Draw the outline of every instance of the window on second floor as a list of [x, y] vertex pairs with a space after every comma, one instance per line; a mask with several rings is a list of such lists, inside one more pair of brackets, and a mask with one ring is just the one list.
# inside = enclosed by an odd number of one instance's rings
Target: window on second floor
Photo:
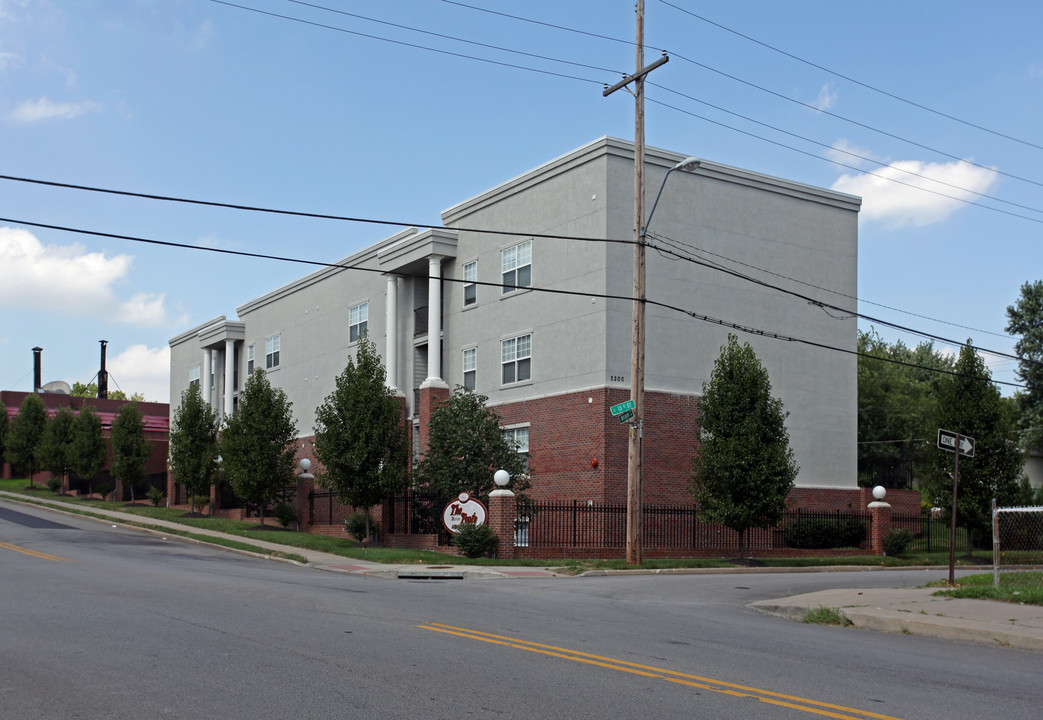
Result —
[[248, 376], [252, 375], [254, 370], [255, 364], [255, 348], [254, 344], [247, 345], [247, 374]]
[[278, 367], [280, 363], [281, 334], [277, 334], [266, 338], [265, 347], [266, 345], [266, 369], [272, 369]]
[[199, 364], [189, 367], [189, 386], [199, 386], [200, 384], [201, 369]]
[[523, 459], [526, 472], [528, 472], [529, 456], [529, 426], [507, 428], [503, 430], [504, 437], [507, 441]]
[[501, 341], [501, 351], [502, 385], [531, 380], [531, 334], [526, 334], [513, 338], [506, 339]]
[[502, 293], [508, 293], [520, 288], [527, 288], [531, 286], [531, 240], [528, 240], [501, 251]]
[[476, 381], [476, 348], [463, 349], [463, 383], [464, 387], [470, 390], [474, 390]]
[[477, 278], [477, 261], [473, 261], [463, 265], [463, 303], [464, 307], [476, 304]]
[[366, 334], [368, 325], [368, 302], [364, 302], [349, 308], [349, 343], [355, 343]]

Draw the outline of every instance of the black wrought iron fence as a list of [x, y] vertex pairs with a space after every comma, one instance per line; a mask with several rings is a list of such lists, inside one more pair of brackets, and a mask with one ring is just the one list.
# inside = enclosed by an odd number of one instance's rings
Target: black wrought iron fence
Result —
[[[532, 547], [624, 547], [626, 543], [626, 506], [573, 500], [560, 502], [534, 502], [518, 511], [516, 545]], [[835, 511], [823, 512], [800, 510], [785, 513], [779, 524], [770, 528], [752, 528], [746, 531], [745, 545], [748, 549], [807, 548], [869, 548], [870, 515], [866, 512]], [[643, 546], [650, 549], [734, 549], [740, 545], [739, 533], [722, 525], [702, 520], [694, 506], [662, 505], [645, 505], [642, 514]]]

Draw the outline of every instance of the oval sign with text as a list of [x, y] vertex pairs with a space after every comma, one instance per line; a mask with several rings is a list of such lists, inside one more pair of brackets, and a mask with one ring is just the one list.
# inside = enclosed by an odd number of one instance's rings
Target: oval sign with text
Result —
[[450, 533], [459, 534], [459, 526], [465, 523], [472, 523], [477, 526], [483, 525], [487, 518], [487, 510], [483, 503], [473, 498], [466, 492], [461, 492], [457, 499], [449, 503], [444, 509], [442, 519], [445, 527]]

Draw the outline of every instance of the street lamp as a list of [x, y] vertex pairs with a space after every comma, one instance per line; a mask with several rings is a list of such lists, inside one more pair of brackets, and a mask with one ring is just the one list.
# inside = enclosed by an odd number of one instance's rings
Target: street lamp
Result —
[[[633, 332], [631, 375], [631, 398], [634, 402], [634, 417], [630, 425], [628, 448], [627, 503], [627, 545], [626, 552], [628, 564], [641, 564], [643, 557], [643, 546], [641, 530], [642, 498], [642, 466], [643, 446], [645, 339], [645, 241], [647, 230], [669, 177], [674, 171], [695, 169], [702, 162], [696, 157], [687, 157], [669, 169], [664, 176], [654, 202], [645, 222], [638, 228], [638, 238], [635, 248]], [[643, 206], [643, 186], [639, 183], [637, 203], [639, 208]]]

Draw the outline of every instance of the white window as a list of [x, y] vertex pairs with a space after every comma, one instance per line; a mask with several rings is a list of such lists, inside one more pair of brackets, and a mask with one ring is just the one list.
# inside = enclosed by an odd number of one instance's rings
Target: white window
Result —
[[522, 458], [525, 466], [525, 471], [528, 472], [529, 454], [529, 426], [523, 426], [521, 427], [507, 428], [503, 430], [504, 436], [508, 442]]
[[520, 288], [526, 288], [531, 286], [531, 240], [529, 240], [501, 251], [502, 293], [507, 293]]
[[278, 367], [280, 362], [281, 335], [277, 334], [266, 338], [265, 347], [266, 345], [266, 369], [272, 369]]
[[513, 338], [502, 340], [501, 344], [502, 384], [508, 384], [531, 380], [531, 333]]
[[463, 265], [463, 277], [464, 281], [463, 290], [463, 303], [464, 307], [476, 304], [477, 261], [473, 261]]
[[255, 364], [255, 348], [254, 344], [247, 345], [247, 374], [248, 376], [252, 375], [254, 370]]
[[470, 390], [475, 390], [476, 372], [476, 348], [463, 349], [463, 386]]
[[349, 343], [355, 343], [366, 334], [368, 325], [368, 301], [349, 308]]
[[199, 363], [189, 368], [189, 386], [199, 386], [200, 382], [201, 370]]

